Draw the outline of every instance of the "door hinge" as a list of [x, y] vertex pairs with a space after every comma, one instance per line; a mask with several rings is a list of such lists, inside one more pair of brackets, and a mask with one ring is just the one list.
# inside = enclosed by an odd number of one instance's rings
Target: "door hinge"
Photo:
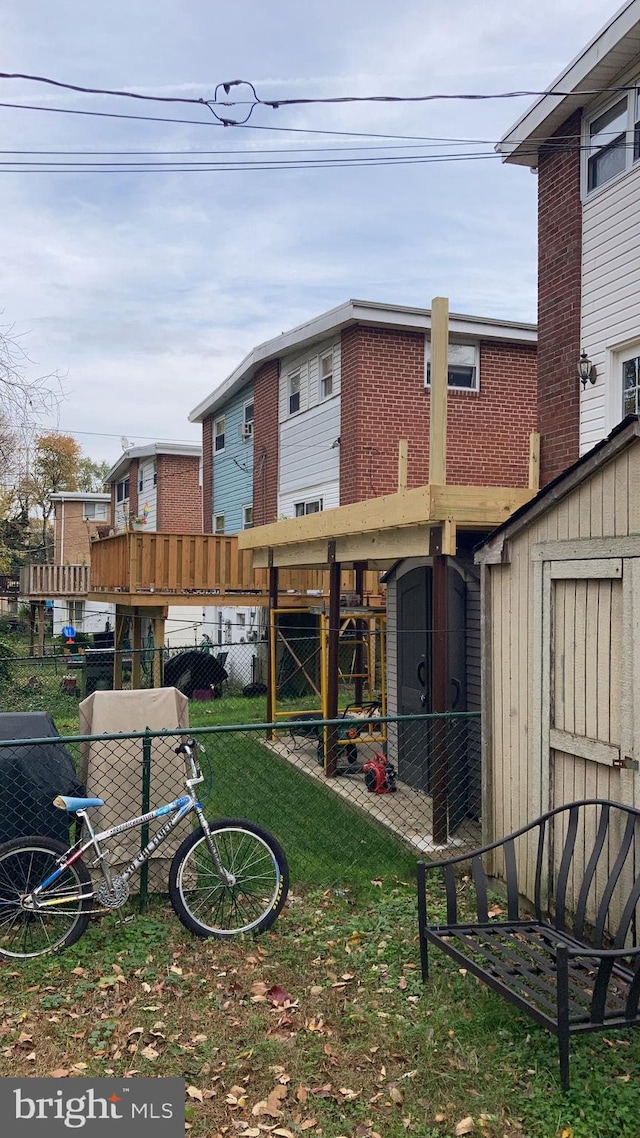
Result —
[[620, 756], [614, 759], [612, 764], [615, 769], [623, 769], [637, 771], [640, 769], [640, 763], [629, 756]]

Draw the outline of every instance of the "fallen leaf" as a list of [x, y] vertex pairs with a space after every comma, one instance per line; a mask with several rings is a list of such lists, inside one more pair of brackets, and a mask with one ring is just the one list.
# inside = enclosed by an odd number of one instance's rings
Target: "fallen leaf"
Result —
[[49, 1072], [49, 1076], [53, 1078], [61, 1078], [68, 1077], [69, 1073], [68, 1069], [59, 1068]]
[[466, 1135], [474, 1131], [476, 1128], [474, 1120], [472, 1116], [468, 1116], [456, 1124], [454, 1132], [456, 1138], [460, 1138], [460, 1136]]
[[389, 1088], [389, 1095], [392, 1101], [393, 1102], [398, 1105], [402, 1104], [404, 1100], [404, 1096], [398, 1087], [392, 1084]]
[[149, 1044], [143, 1048], [140, 1052], [141, 1055], [151, 1061], [157, 1059], [160, 1053], [156, 1050]]
[[291, 1005], [293, 999], [289, 992], [277, 985], [274, 985], [266, 991], [266, 998], [275, 1006], [282, 1006]]
[[199, 1101], [201, 1104], [203, 1101], [203, 1092], [198, 1088], [192, 1085], [188, 1085], [186, 1089], [186, 1093], [189, 1098]]
[[309, 1118], [300, 1123], [299, 1128], [302, 1131], [309, 1129], [317, 1125], [317, 1120], [314, 1118]]
[[308, 1089], [304, 1085], [300, 1085], [296, 1091], [296, 1097], [297, 1101], [303, 1104], [307, 1101], [308, 1097]]

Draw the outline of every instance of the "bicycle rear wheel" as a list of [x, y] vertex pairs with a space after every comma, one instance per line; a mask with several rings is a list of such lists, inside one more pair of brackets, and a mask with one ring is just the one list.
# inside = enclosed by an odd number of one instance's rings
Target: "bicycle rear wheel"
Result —
[[88, 894], [92, 888], [90, 876], [81, 859], [68, 867], [41, 895], [42, 908], [31, 907], [23, 900], [58, 868], [56, 861], [68, 851], [63, 843], [44, 837], [19, 838], [0, 846], [0, 956], [22, 959], [35, 957], [70, 946], [83, 934], [89, 921], [87, 910], [92, 902], [88, 899], [79, 899], [78, 893]]
[[289, 872], [284, 852], [275, 838], [266, 831], [253, 823], [238, 819], [223, 819], [210, 824], [210, 830], [224, 868], [235, 877], [232, 885], [221, 880], [203, 831], [195, 831], [184, 840], [174, 856], [169, 873], [169, 894], [174, 911], [185, 927], [198, 936], [227, 938], [246, 933], [258, 934], [269, 928], [276, 919], [286, 900], [289, 883]]

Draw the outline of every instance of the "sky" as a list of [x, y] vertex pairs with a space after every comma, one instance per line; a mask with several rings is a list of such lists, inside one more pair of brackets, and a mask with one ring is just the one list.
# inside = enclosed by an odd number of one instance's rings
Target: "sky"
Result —
[[[446, 295], [452, 311], [533, 322], [536, 318], [536, 179], [527, 168], [505, 166], [499, 157], [371, 165], [371, 157], [486, 154], [533, 100], [526, 98], [478, 102], [356, 103], [254, 109], [246, 127], [223, 127], [206, 107], [79, 94], [24, 80], [0, 80], [0, 102], [55, 108], [197, 120], [193, 123], [143, 121], [0, 106], [0, 325], [14, 327], [31, 359], [30, 374], [60, 373], [66, 393], [55, 420], [42, 425], [72, 433], [92, 458], [115, 463], [125, 441], [142, 445], [153, 440], [200, 442], [200, 429], [187, 421], [189, 412], [227, 377], [252, 347], [350, 298], [427, 307], [434, 295]], [[0, 11], [0, 71], [43, 76], [76, 85], [209, 100], [219, 82], [249, 79], [263, 99], [541, 90], [546, 87], [617, 9], [601, 0], [327, 0], [238, 0], [222, 4], [215, 0], [110, 0], [109, 5], [88, 5], [85, 0], [5, 0]], [[258, 169], [46, 172], [24, 164], [20, 172], [4, 163], [43, 161], [44, 156], [6, 151], [49, 151], [46, 162], [74, 161], [54, 151], [81, 151], [83, 162], [110, 160], [96, 151], [170, 151], [182, 154], [125, 155], [110, 161], [288, 163], [337, 157], [366, 160], [364, 165], [293, 169]], [[484, 140], [480, 144], [424, 142], [433, 138]], [[240, 105], [222, 112], [237, 121], [248, 109]]]

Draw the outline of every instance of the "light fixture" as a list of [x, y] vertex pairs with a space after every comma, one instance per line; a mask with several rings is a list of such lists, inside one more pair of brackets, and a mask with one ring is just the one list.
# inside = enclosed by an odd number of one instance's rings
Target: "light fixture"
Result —
[[594, 385], [596, 381], [596, 373], [594, 365], [587, 355], [586, 350], [583, 348], [577, 366], [578, 374], [582, 383], [583, 389], [585, 389], [588, 381]]

